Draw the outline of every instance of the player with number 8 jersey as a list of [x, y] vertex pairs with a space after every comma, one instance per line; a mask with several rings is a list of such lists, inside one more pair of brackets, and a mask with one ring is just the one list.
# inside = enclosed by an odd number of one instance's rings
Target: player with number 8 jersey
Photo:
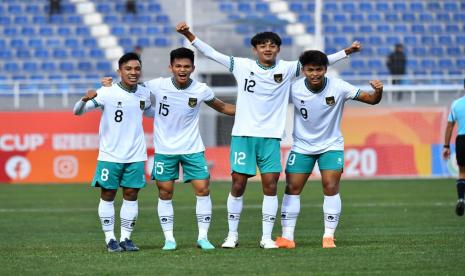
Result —
[[[109, 87], [102, 87], [96, 91], [91, 90], [74, 106], [74, 115], [81, 115], [90, 110], [100, 109], [102, 113], [99, 129], [99, 151], [97, 167], [92, 186], [101, 188], [101, 197], [98, 211], [109, 252], [132, 251], [139, 251], [138, 247], [134, 245], [130, 237], [135, 225], [138, 212], [138, 204], [137, 200], [139, 189], [146, 186], [144, 164], [147, 159], [147, 152], [142, 121], [143, 115], [151, 116], [150, 90], [138, 84], [141, 73], [141, 61], [138, 55], [134, 53], [129, 53], [122, 56], [118, 63], [119, 67], [118, 72], [121, 78], [120, 82]], [[114, 200], [119, 187], [123, 188], [123, 204], [120, 211], [121, 223], [121, 232], [120, 243], [116, 242], [114, 231], [115, 212], [114, 207]]]

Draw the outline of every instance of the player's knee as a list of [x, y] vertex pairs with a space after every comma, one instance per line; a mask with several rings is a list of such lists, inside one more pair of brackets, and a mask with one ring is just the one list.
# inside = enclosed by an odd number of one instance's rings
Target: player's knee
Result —
[[138, 193], [138, 189], [124, 189], [123, 192], [123, 198], [126, 200], [133, 201], [137, 200]]
[[289, 195], [299, 195], [301, 192], [301, 187], [300, 187], [296, 185], [291, 184], [287, 184], [285, 189], [285, 193]]
[[209, 187], [203, 187], [201, 188], [197, 188], [195, 191], [196, 196], [208, 196], [210, 194]]
[[159, 187], [159, 198], [163, 200], [171, 200], [173, 196], [173, 191], [169, 190], [161, 189]]
[[239, 197], [243, 195], [245, 191], [245, 185], [244, 185], [241, 183], [237, 182], [235, 183], [233, 182], [231, 190], [231, 194], [236, 197]]
[[332, 196], [337, 194], [339, 191], [339, 185], [336, 183], [329, 183], [325, 184], [323, 189], [324, 195], [328, 196]]

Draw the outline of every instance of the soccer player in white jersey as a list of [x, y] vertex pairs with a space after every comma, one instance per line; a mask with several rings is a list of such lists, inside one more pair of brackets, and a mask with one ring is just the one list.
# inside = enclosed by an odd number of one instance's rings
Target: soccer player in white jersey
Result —
[[[98, 211], [107, 246], [108, 252], [133, 251], [140, 250], [131, 240], [131, 236], [138, 214], [138, 203], [137, 199], [139, 190], [146, 186], [144, 164], [147, 159], [147, 153], [142, 122], [143, 113], [150, 114], [150, 91], [138, 84], [141, 73], [141, 62], [139, 56], [134, 53], [129, 53], [122, 56], [119, 60], [119, 67], [118, 72], [122, 80], [110, 87], [102, 87], [96, 91], [91, 90], [74, 105], [74, 114], [79, 115], [98, 108], [102, 113], [99, 129], [100, 142], [97, 167], [92, 186], [101, 188], [101, 196]], [[120, 211], [121, 223], [121, 231], [120, 244], [116, 241], [114, 230], [115, 214], [114, 201], [119, 186], [123, 188], [123, 203]]]
[[[164, 250], [175, 250], [177, 246], [173, 233], [174, 215], [172, 200], [175, 180], [179, 179], [179, 165], [183, 168], [183, 180], [192, 184], [197, 198], [196, 213], [198, 224], [198, 235], [197, 246], [206, 250], [215, 248], [209, 241], [207, 235], [212, 216], [212, 205], [209, 188], [209, 172], [204, 152], [205, 148], [199, 132], [199, 116], [200, 106], [203, 102], [219, 112], [229, 115], [235, 115], [235, 105], [225, 103], [215, 97], [213, 91], [206, 85], [190, 78], [191, 74], [194, 70], [194, 52], [186, 48], [178, 48], [170, 52], [170, 64], [169, 68], [172, 73], [172, 78], [157, 78], [144, 83], [155, 97], [154, 112], [154, 139], [155, 153], [152, 177], [156, 182], [159, 191], [158, 212], [160, 222], [165, 238]], [[104, 84], [111, 84], [111, 79], [105, 77]]]
[[[292, 81], [299, 77], [300, 71], [299, 61], [290, 61], [276, 60], [280, 49], [281, 39], [277, 34], [270, 32], [259, 33], [252, 38], [251, 42], [253, 51], [257, 59], [240, 58], [224, 55], [202, 41], [193, 34], [186, 23], [182, 22], [177, 25], [177, 31], [186, 37], [196, 49], [209, 58], [225, 66], [233, 73], [238, 85], [235, 122], [233, 127], [231, 144], [230, 157], [232, 176], [232, 188], [227, 200], [229, 233], [221, 247], [226, 248], [235, 248], [238, 243], [238, 227], [243, 204], [243, 198], [248, 178], [256, 175], [257, 165], [260, 171], [264, 196], [262, 207], [262, 237], [260, 243], [260, 247], [267, 249], [277, 248], [271, 237], [273, 227], [278, 207], [278, 200], [276, 195], [279, 176], [282, 169], [280, 157], [280, 141], [284, 133], [290, 86]], [[350, 47], [333, 55], [329, 56], [331, 64], [343, 58], [348, 54], [358, 51], [360, 47], [359, 42], [354, 42]]]
[[344, 163], [344, 141], [340, 128], [341, 119], [345, 102], [349, 100], [354, 100], [373, 105], [379, 103], [382, 97], [383, 85], [380, 81], [376, 80], [369, 82], [374, 89], [373, 93], [364, 92], [341, 79], [326, 77], [328, 62], [327, 56], [319, 51], [305, 51], [299, 59], [305, 78], [299, 80], [291, 86], [291, 98], [294, 105], [294, 119], [293, 144], [286, 165], [286, 186], [281, 209], [282, 237], [277, 237], [276, 244], [282, 248], [295, 248], [294, 231], [300, 208], [300, 195], [317, 161], [321, 173], [324, 198], [323, 206], [324, 222], [323, 248], [334, 248], [334, 233], [336, 229], [341, 211], [341, 201], [339, 193], [339, 185]]

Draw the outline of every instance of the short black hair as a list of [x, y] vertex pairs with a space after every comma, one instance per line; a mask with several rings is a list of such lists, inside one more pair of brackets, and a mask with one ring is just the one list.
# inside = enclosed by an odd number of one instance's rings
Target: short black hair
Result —
[[280, 47], [282, 43], [281, 39], [278, 34], [277, 34], [273, 32], [260, 32], [262, 33], [257, 33], [253, 38], [252, 36], [251, 42], [250, 40], [252, 46], [255, 47], [260, 44], [264, 44], [268, 42], [270, 42]]
[[120, 69], [122, 65], [130, 61], [131, 60], [137, 60], [142, 65], [141, 59], [140, 58], [137, 54], [133, 52], [130, 52], [125, 54], [119, 59], [118, 64], [118, 65]]
[[299, 63], [300, 61], [301, 66], [309, 65], [324, 66], [328, 66], [329, 64], [328, 58], [327, 58], [326, 54], [320, 51], [316, 50], [309, 50], [304, 52], [303, 52], [299, 58]]
[[194, 64], [194, 52], [191, 50], [187, 48], [183, 47], [172, 50], [170, 53], [170, 64], [172, 64], [176, 58], [177, 59], [187, 58], [191, 60], [192, 64]]

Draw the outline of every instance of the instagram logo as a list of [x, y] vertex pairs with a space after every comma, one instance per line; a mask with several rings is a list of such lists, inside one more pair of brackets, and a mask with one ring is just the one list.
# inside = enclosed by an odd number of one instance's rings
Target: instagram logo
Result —
[[25, 158], [21, 156], [13, 156], [6, 162], [5, 167], [6, 174], [11, 178], [9, 179], [16, 180], [21, 180], [25, 178], [30, 174], [31, 170], [31, 165], [29, 161]]
[[78, 171], [78, 163], [77, 159], [73, 156], [69, 155], [62, 155], [64, 156], [59, 156], [54, 159], [53, 163], [53, 167], [54, 175], [59, 178], [67, 179], [69, 178], [73, 178], [77, 175]]

